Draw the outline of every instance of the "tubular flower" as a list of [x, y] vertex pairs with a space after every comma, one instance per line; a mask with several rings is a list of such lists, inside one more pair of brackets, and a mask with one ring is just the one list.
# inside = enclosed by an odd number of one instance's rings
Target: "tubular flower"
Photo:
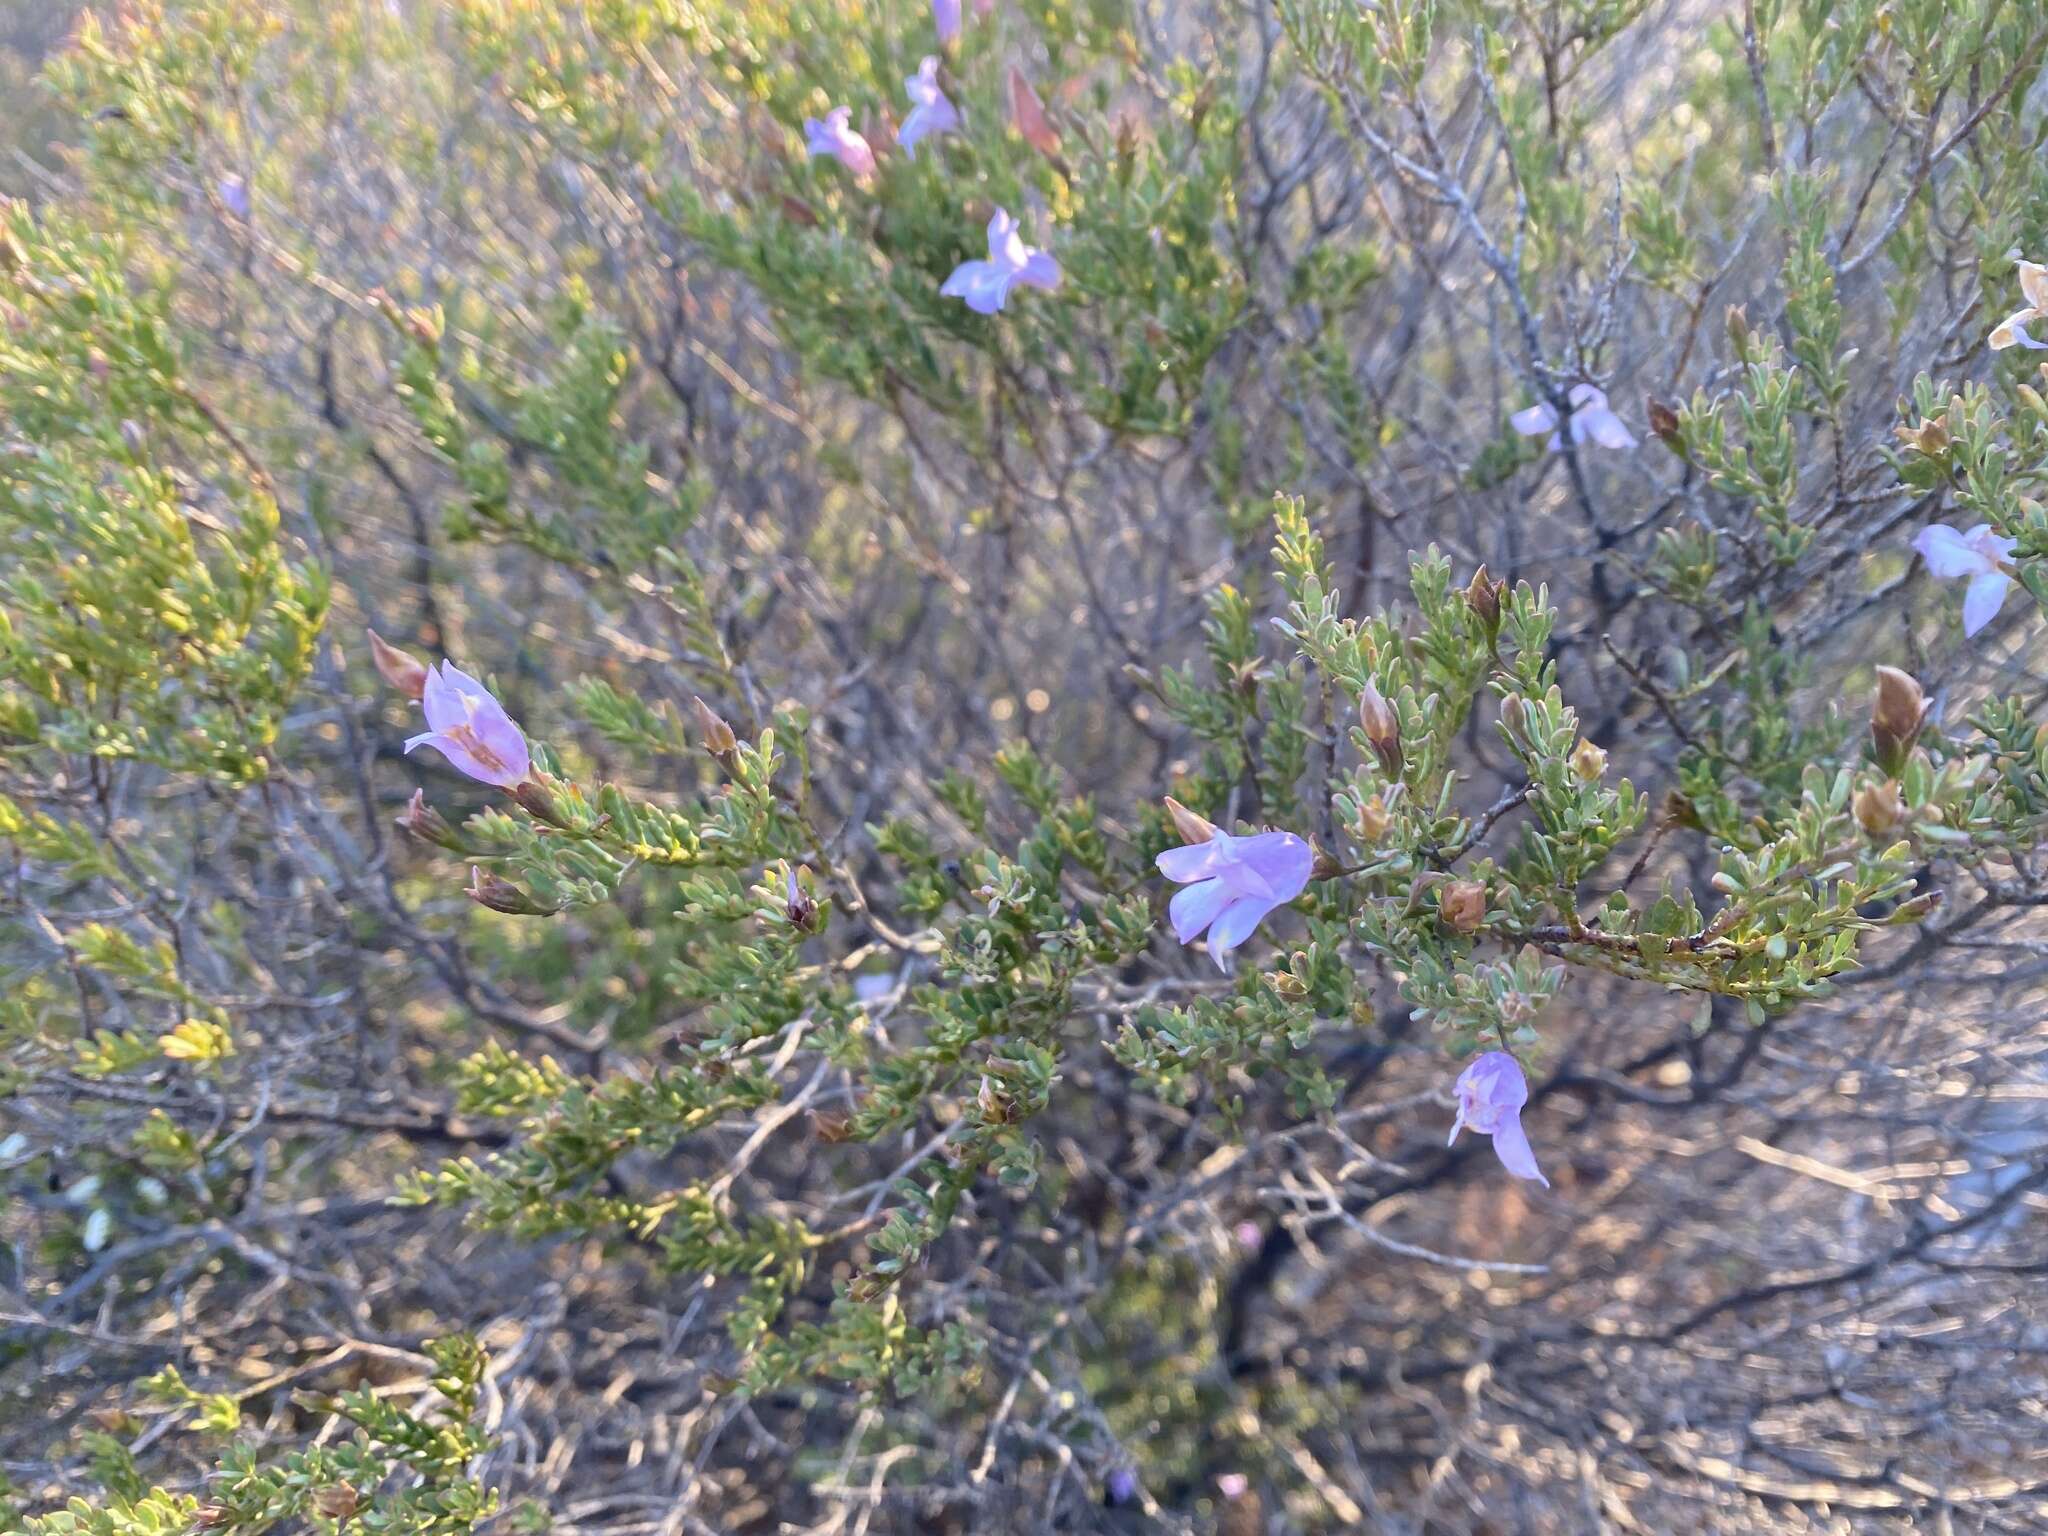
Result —
[[1049, 253], [1026, 246], [1019, 235], [1017, 221], [999, 207], [988, 225], [989, 260], [961, 262], [941, 288], [942, 295], [961, 298], [976, 312], [989, 315], [1002, 310], [1012, 288], [1019, 282], [1051, 291], [1059, 285], [1062, 273], [1057, 262]]
[[1989, 334], [1988, 343], [1992, 350], [2004, 350], [2016, 344], [2032, 350], [2048, 349], [2048, 340], [2035, 340], [2027, 328], [2030, 323], [2048, 317], [2048, 266], [2022, 260], [2017, 267], [2019, 280], [2026, 306], [2005, 319]]
[[[1625, 449], [1636, 447], [1637, 440], [1610, 406], [1605, 392], [1590, 383], [1582, 382], [1573, 386], [1568, 396], [1571, 441], [1576, 445], [1591, 440], [1606, 448]], [[1550, 433], [1546, 447], [1555, 452], [1562, 447], [1556, 412], [1549, 402], [1540, 402], [1512, 415], [1510, 421], [1515, 431], [1525, 436]]]
[[824, 119], [806, 118], [805, 127], [808, 154], [813, 158], [824, 155], [836, 158], [858, 178], [864, 179], [873, 173], [876, 163], [872, 149], [862, 134], [850, 128], [850, 107], [842, 105], [831, 110]]
[[430, 730], [408, 739], [404, 749], [409, 753], [422, 744], [433, 745], [455, 768], [472, 778], [511, 790], [527, 778], [532, 767], [528, 747], [522, 732], [488, 690], [475, 679], [444, 660], [428, 672], [421, 702]]
[[916, 143], [927, 136], [952, 132], [959, 128], [961, 119], [957, 110], [940, 88], [937, 77], [940, 60], [935, 56], [927, 56], [922, 61], [918, 74], [905, 79], [906, 92], [914, 105], [897, 131], [897, 139], [900, 146], [914, 156]]
[[1465, 1127], [1490, 1136], [1501, 1163], [1512, 1175], [1549, 1186], [1549, 1180], [1541, 1173], [1520, 1120], [1520, 1112], [1528, 1099], [1528, 1086], [1522, 1069], [1512, 1054], [1497, 1050], [1480, 1054], [1462, 1072], [1454, 1085], [1459, 1109], [1448, 1143], [1453, 1145]]
[[1968, 579], [1963, 614], [1965, 635], [1973, 637], [1989, 623], [2001, 609], [2012, 580], [2006, 565], [2017, 540], [1996, 534], [1989, 523], [1981, 523], [1960, 534], [1948, 524], [1931, 524], [1912, 540], [1912, 547], [1923, 557], [1932, 576], [1941, 579]]
[[1176, 936], [1184, 945], [1207, 933], [1209, 952], [1220, 970], [1230, 971], [1230, 952], [1245, 941], [1268, 914], [1298, 897], [1309, 881], [1315, 857], [1307, 842], [1287, 832], [1271, 832], [1239, 837], [1218, 830], [1211, 839], [1158, 854], [1157, 865], [1164, 876], [1186, 887], [1173, 897], [1168, 913]]
[[932, 0], [932, 11], [935, 26], [940, 44], [950, 43], [959, 35], [962, 19], [961, 0]]

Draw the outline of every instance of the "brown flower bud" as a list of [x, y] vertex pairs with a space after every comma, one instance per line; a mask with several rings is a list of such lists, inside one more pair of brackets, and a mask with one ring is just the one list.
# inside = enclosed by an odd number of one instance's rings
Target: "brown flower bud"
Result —
[[453, 851], [460, 851], [461, 843], [459, 836], [442, 815], [426, 803], [423, 791], [415, 790], [404, 814], [397, 819], [397, 825], [407, 834], [424, 843]]
[[986, 1124], [997, 1125], [1009, 1123], [1017, 1117], [1017, 1107], [1013, 1098], [994, 1083], [992, 1079], [984, 1075], [981, 1080], [976, 1099], [977, 1110]]
[[1519, 743], [1525, 739], [1527, 724], [1527, 712], [1525, 703], [1519, 695], [1509, 694], [1502, 701], [1500, 708], [1500, 723], [1512, 741]]
[[1887, 779], [1880, 783], [1868, 784], [1856, 792], [1852, 800], [1853, 813], [1865, 832], [1874, 837], [1881, 837], [1897, 826], [1904, 816], [1905, 809], [1896, 780]]
[[1745, 310], [1742, 306], [1730, 304], [1725, 311], [1724, 322], [1729, 339], [1739, 353], [1745, 351], [1749, 340], [1750, 332]]
[[1608, 757], [1605, 751], [1586, 739], [1581, 738], [1570, 757], [1570, 765], [1574, 774], [1585, 783], [1595, 783], [1603, 777], [1607, 767]]
[[1485, 564], [1480, 564], [1464, 594], [1468, 604], [1489, 638], [1497, 634], [1501, 618], [1501, 599], [1506, 583], [1489, 579]]
[[1453, 881], [1445, 884], [1439, 892], [1439, 908], [1443, 921], [1456, 932], [1469, 934], [1477, 930], [1484, 918], [1487, 905], [1486, 885], [1477, 881]]
[[1292, 972], [1282, 971], [1263, 972], [1263, 978], [1271, 989], [1280, 997], [1292, 1000], [1296, 1000], [1308, 996], [1308, 985]]
[[723, 763], [728, 763], [737, 747], [737, 738], [731, 726], [699, 697], [693, 697], [693, 708], [701, 736], [701, 743], [708, 754]]
[[1945, 414], [1922, 420], [1916, 428], [1901, 425], [1894, 427], [1894, 435], [1901, 443], [1916, 449], [1922, 454], [1929, 457], [1939, 456], [1947, 450], [1951, 441], [1947, 424], [1948, 418]]
[[1362, 690], [1359, 707], [1362, 728], [1370, 746], [1389, 778], [1398, 778], [1403, 760], [1399, 717], [1371, 679], [1367, 679]]
[[1650, 428], [1657, 437], [1675, 450], [1681, 447], [1680, 419], [1675, 409], [1666, 402], [1651, 397], [1646, 400], [1646, 411]]
[[810, 1111], [811, 1127], [814, 1135], [819, 1141], [829, 1144], [842, 1143], [850, 1139], [852, 1130], [852, 1116], [843, 1113]]
[[1311, 880], [1324, 881], [1336, 878], [1342, 873], [1343, 867], [1332, 855], [1312, 842], [1313, 854], [1310, 876]]
[[556, 909], [544, 906], [516, 885], [479, 867], [472, 866], [472, 882], [465, 892], [478, 904], [507, 915], [535, 916], [552, 914]]
[[791, 924], [806, 932], [813, 931], [818, 913], [818, 903], [798, 880], [795, 868], [791, 866], [787, 878], [785, 905], [785, 915]]
[[1930, 706], [1919, 683], [1908, 674], [1896, 668], [1881, 666], [1876, 669], [1876, 684], [1871, 721], [1874, 756], [1887, 772], [1896, 774], [1920, 731]]
[[309, 1502], [314, 1511], [322, 1517], [339, 1522], [349, 1520], [360, 1506], [361, 1499], [355, 1488], [347, 1483], [324, 1486], [313, 1491]]
[[428, 677], [428, 668], [412, 655], [389, 644], [375, 630], [366, 630], [375, 667], [379, 674], [388, 684], [415, 701], [422, 697]]
[[565, 825], [554, 793], [530, 777], [511, 790], [513, 798], [536, 820], [548, 826], [561, 827]]
[[1381, 797], [1376, 795], [1361, 806], [1354, 825], [1360, 841], [1368, 845], [1377, 843], [1385, 834], [1390, 824], [1391, 818]]
[[1216, 835], [1217, 827], [1205, 818], [1187, 808], [1171, 796], [1165, 796], [1164, 802], [1176, 830], [1186, 844], [1190, 845], [1209, 841]]

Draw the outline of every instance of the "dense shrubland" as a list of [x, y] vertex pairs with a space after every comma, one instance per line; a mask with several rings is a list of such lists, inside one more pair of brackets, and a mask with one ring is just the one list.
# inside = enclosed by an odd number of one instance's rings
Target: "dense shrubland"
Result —
[[0, 1445], [5, 1528], [129, 1536], [168, 1531], [2031, 1530], [2048, 1517], [2042, 868], [2048, 749], [2033, 648], [2048, 587], [2046, 13], [2000, 0], [1756, 4], [725, 0], [130, 0], [84, 13], [33, 89], [0, 74], [24, 153], [0, 230]]

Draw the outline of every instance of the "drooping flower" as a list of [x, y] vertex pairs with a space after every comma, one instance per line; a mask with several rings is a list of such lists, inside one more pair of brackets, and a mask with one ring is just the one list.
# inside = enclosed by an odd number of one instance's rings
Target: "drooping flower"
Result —
[[1913, 539], [1911, 547], [1923, 557], [1931, 574], [1938, 579], [1968, 579], [1963, 614], [1965, 635], [1973, 637], [1999, 613], [2012, 581], [2006, 565], [2017, 541], [1997, 534], [1987, 522], [1960, 533], [1947, 524], [1931, 524]]
[[2027, 306], [2004, 319], [1989, 335], [1988, 344], [1992, 350], [2003, 350], [2017, 344], [2032, 350], [2048, 349], [2048, 340], [2036, 340], [2026, 328], [2031, 322], [2048, 317], [2048, 266], [2022, 260], [2017, 265], [2018, 278]]
[[960, 114], [940, 88], [937, 77], [940, 61], [936, 56], [927, 56], [922, 60], [918, 74], [905, 78], [905, 89], [913, 104], [897, 133], [898, 144], [914, 157], [916, 143], [928, 136], [956, 131], [960, 125]]
[[1462, 1072], [1454, 1084], [1459, 1110], [1447, 1144], [1454, 1144], [1465, 1127], [1490, 1136], [1501, 1163], [1515, 1177], [1537, 1181], [1548, 1189], [1550, 1183], [1540, 1171], [1519, 1117], [1528, 1099], [1528, 1087], [1522, 1068], [1511, 1054], [1496, 1049], [1477, 1056]]
[[932, 13], [940, 44], [950, 43], [958, 36], [961, 26], [961, 0], [932, 0]]
[[444, 660], [429, 671], [421, 701], [430, 730], [408, 739], [404, 748], [409, 753], [422, 744], [433, 745], [457, 769], [472, 778], [511, 790], [525, 780], [531, 771], [530, 753], [522, 732], [499, 703], [480, 682]]
[[[1606, 448], [1625, 449], [1636, 447], [1637, 440], [1609, 405], [1606, 393], [1590, 383], [1582, 382], [1573, 386], [1568, 396], [1569, 420], [1572, 442], [1576, 445], [1591, 440]], [[1526, 436], [1550, 433], [1546, 447], [1555, 452], [1562, 447], [1556, 412], [1547, 400], [1517, 412], [1510, 418], [1514, 431]]]
[[1288, 832], [1269, 832], [1240, 837], [1218, 830], [1210, 840], [1161, 852], [1156, 865], [1164, 876], [1186, 887], [1173, 897], [1168, 913], [1177, 938], [1186, 945], [1207, 932], [1209, 952], [1220, 970], [1230, 970], [1230, 952], [1245, 941], [1268, 914], [1298, 897], [1307, 884], [1315, 861], [1308, 843]]
[[850, 127], [850, 107], [842, 105], [831, 110], [824, 119], [806, 118], [805, 125], [808, 152], [811, 157], [826, 155], [837, 159], [858, 178], [864, 179], [874, 172], [876, 161], [871, 147], [863, 135]]
[[1012, 288], [1019, 282], [1051, 291], [1059, 285], [1062, 275], [1058, 262], [1047, 252], [1026, 246], [1019, 235], [1017, 221], [999, 207], [988, 225], [989, 260], [960, 263], [941, 288], [942, 295], [962, 298], [973, 310], [986, 315], [1002, 310]]

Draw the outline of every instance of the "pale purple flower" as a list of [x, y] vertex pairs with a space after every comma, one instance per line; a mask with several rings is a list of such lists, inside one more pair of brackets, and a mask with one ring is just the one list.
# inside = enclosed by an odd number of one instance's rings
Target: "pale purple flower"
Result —
[[224, 206], [236, 217], [245, 221], [250, 217], [251, 205], [246, 183], [241, 176], [230, 173], [220, 178], [217, 184], [217, 192]]
[[2026, 328], [2031, 321], [2048, 317], [2048, 266], [2022, 260], [2016, 266], [2026, 306], [2008, 317], [1989, 334], [1988, 343], [1992, 350], [2003, 350], [2016, 344], [2032, 350], [2048, 349], [2048, 341], [2036, 341]]
[[940, 61], [936, 56], [927, 56], [922, 61], [918, 74], [905, 78], [905, 89], [914, 105], [898, 129], [897, 141], [906, 151], [914, 156], [916, 143], [928, 136], [956, 131], [960, 125], [960, 117], [956, 109], [940, 88], [937, 78]]
[[961, 28], [961, 0], [932, 0], [932, 13], [940, 44], [948, 44], [957, 37]]
[[421, 701], [430, 731], [409, 738], [404, 748], [409, 753], [422, 744], [433, 745], [454, 767], [474, 779], [509, 789], [525, 781], [532, 769], [528, 747], [522, 732], [482, 683], [445, 661], [429, 670]]
[[1048, 253], [1026, 246], [1019, 235], [1017, 221], [999, 207], [988, 225], [989, 260], [961, 262], [940, 289], [943, 295], [962, 298], [973, 310], [986, 315], [1002, 310], [1012, 288], [1019, 282], [1051, 291], [1059, 285], [1062, 275], [1057, 261]]
[[1923, 557], [1932, 576], [1942, 579], [1968, 579], [1963, 614], [1965, 636], [1974, 636], [1999, 613], [2013, 579], [2003, 564], [2011, 556], [2017, 540], [1996, 534], [1989, 523], [1981, 523], [1962, 533], [1945, 524], [1931, 524], [1915, 536], [1911, 546]]
[[1216, 1487], [1226, 1501], [1234, 1501], [1244, 1496], [1249, 1489], [1249, 1479], [1242, 1473], [1224, 1473], [1216, 1478]]
[[1111, 1472], [1106, 1480], [1105, 1488], [1108, 1501], [1113, 1506], [1125, 1505], [1137, 1496], [1139, 1485], [1135, 1471], [1126, 1467], [1119, 1467]]
[[1465, 1127], [1490, 1136], [1501, 1163], [1515, 1177], [1536, 1181], [1549, 1188], [1549, 1182], [1540, 1171], [1519, 1117], [1528, 1099], [1528, 1086], [1521, 1066], [1511, 1054], [1496, 1049], [1479, 1055], [1462, 1072], [1454, 1084], [1459, 1110], [1447, 1144], [1454, 1144]]
[[[1582, 382], [1573, 386], [1568, 396], [1572, 442], [1577, 445], [1590, 439], [1604, 447], [1616, 449], [1634, 448], [1638, 441], [1609, 405], [1605, 392], [1590, 383]], [[1510, 419], [1515, 431], [1525, 436], [1550, 433], [1546, 447], [1554, 452], [1563, 447], [1555, 410], [1549, 402], [1540, 402], [1512, 415]]]
[[831, 110], [824, 119], [805, 118], [808, 154], [814, 158], [821, 155], [833, 156], [858, 178], [865, 178], [873, 173], [876, 163], [872, 149], [865, 137], [850, 127], [850, 107], [842, 105]]
[[1230, 970], [1229, 952], [1245, 941], [1267, 914], [1299, 897], [1309, 880], [1315, 858], [1308, 844], [1290, 833], [1272, 832], [1236, 837], [1219, 830], [1210, 840], [1161, 852], [1155, 862], [1163, 875], [1187, 887], [1175, 894], [1168, 912], [1177, 938], [1186, 945], [1207, 931], [1209, 952], [1220, 970]]
[[1264, 1234], [1256, 1222], [1249, 1220], [1242, 1220], [1233, 1228], [1233, 1234], [1241, 1248], [1250, 1253], [1257, 1253], [1263, 1245]]

